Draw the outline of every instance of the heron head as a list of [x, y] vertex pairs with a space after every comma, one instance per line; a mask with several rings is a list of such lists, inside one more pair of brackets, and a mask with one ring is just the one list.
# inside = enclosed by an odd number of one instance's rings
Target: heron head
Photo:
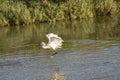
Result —
[[45, 42], [41, 42], [41, 46], [45, 46], [46, 45]]

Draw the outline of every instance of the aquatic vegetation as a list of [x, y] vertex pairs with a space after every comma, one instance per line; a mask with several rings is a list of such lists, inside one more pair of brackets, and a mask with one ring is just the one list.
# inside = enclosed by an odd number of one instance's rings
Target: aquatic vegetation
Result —
[[114, 15], [118, 10], [118, 6], [115, 0], [98, 0], [100, 1], [95, 1], [95, 7], [96, 15]]
[[2, 15], [4, 14], [0, 14], [0, 24], [1, 26], [5, 26], [8, 25], [8, 20]]
[[0, 24], [1, 26], [12, 25], [25, 25], [37, 23], [46, 22], [67, 21], [65, 20], [81, 20], [83, 18], [88, 18], [96, 16], [99, 16], [114, 15], [118, 13], [120, 9], [120, 5], [119, 7], [120, 2], [116, 0], [93, 0], [95, 1], [91, 0], [28, 0], [5, 0], [0, 2]]

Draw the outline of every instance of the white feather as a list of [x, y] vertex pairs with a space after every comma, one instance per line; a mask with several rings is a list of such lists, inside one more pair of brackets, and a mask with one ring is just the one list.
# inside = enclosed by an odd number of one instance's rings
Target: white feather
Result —
[[51, 33], [49, 34], [47, 34], [46, 37], [47, 37], [49, 41], [48, 40], [48, 44], [46, 44], [43, 42], [41, 43], [43, 48], [45, 49], [52, 48], [54, 50], [58, 49], [56, 48], [61, 48], [63, 42], [62, 38], [55, 34]]

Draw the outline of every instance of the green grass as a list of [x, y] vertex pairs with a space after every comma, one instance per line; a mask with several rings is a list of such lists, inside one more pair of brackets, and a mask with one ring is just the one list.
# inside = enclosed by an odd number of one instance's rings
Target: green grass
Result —
[[104, 16], [108, 15], [110, 16], [114, 15], [118, 13], [120, 9], [120, 5], [119, 7], [120, 2], [115, 0], [81, 0], [28, 0], [10, 0], [10, 2], [1, 0], [0, 3], [0, 24], [1, 26], [12, 25], [26, 25], [38, 23], [45, 22], [54, 22], [58, 21], [75, 20], [79, 20], [83, 18], [87, 18], [99, 16]]
[[118, 9], [119, 5], [118, 7], [119, 4], [114, 0], [98, 0], [100, 1], [96, 1], [95, 6], [96, 15], [112, 15], [116, 14], [119, 10]]

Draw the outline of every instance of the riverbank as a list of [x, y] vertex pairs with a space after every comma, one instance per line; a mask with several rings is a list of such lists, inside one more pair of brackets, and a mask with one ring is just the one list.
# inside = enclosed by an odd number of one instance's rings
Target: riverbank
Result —
[[119, 7], [120, 2], [115, 0], [98, 0], [100, 1], [94, 0], [96, 1], [90, 0], [61, 0], [63, 1], [55, 0], [40, 0], [42, 1], [36, 0], [29, 0], [31, 1], [23, 0], [11, 0], [9, 1], [5, 1], [1, 2], [0, 7], [0, 26], [18, 25], [24, 25], [40, 23], [45, 22], [52, 22], [61, 21], [76, 20], [80, 20], [80, 19], [93, 17], [93, 18], [97, 16], [110, 16], [114, 15], [118, 13], [120, 9], [120, 5]]

